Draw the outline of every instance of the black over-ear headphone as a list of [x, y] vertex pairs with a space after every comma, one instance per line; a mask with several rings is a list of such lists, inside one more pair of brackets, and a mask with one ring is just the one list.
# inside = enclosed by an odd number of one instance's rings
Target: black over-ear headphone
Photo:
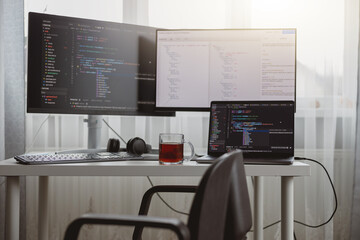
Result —
[[[146, 144], [144, 140], [138, 137], [134, 137], [129, 140], [126, 145], [126, 151], [133, 154], [140, 155], [144, 153], [149, 153], [151, 150], [151, 145], [147, 144]], [[108, 140], [107, 149], [108, 152], [117, 152], [125, 149], [120, 149], [120, 142], [118, 139], [114, 139], [112, 138]]]

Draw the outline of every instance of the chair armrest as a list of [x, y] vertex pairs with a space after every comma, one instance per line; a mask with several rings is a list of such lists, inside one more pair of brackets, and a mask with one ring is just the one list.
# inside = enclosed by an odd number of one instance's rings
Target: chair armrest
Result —
[[198, 186], [182, 185], [158, 185], [153, 187], [152, 187], [145, 192], [143, 196], [139, 212], [139, 215], [147, 215], [150, 205], [152, 197], [155, 193], [162, 192], [178, 192], [191, 193], [195, 193], [197, 190]]
[[168, 229], [173, 231], [177, 235], [179, 240], [190, 240], [190, 234], [189, 230], [185, 224], [181, 221], [177, 219], [171, 218], [152, 217], [144, 216], [118, 215], [112, 214], [85, 214], [71, 222], [67, 228], [65, 233], [64, 240], [76, 240], [79, 234], [81, 228], [84, 224], [107, 225], [118, 225], [129, 226], [148, 227]]
[[[152, 197], [155, 193], [162, 192], [178, 192], [195, 193], [197, 190], [198, 186], [182, 185], [158, 185], [153, 187], [152, 187], [145, 192], [142, 199], [141, 205], [139, 211], [139, 215], [147, 215], [150, 205]], [[143, 227], [139, 226], [134, 228], [133, 239], [136, 240], [140, 240], [142, 235]]]

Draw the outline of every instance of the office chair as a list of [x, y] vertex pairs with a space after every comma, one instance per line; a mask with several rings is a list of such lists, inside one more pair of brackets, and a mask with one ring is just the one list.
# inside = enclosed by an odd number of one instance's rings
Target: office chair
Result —
[[[246, 234], [250, 230], [252, 223], [250, 204], [242, 156], [241, 152], [237, 151], [231, 153], [225, 154], [217, 159], [207, 170], [203, 176], [198, 187], [190, 186], [157, 186], [147, 191], [143, 198], [139, 214], [138, 216], [119, 215], [109, 214], [85, 214], [71, 222], [66, 230], [64, 240], [73, 240], [77, 239], [80, 229], [85, 224], [114, 225], [135, 226], [133, 237], [134, 240], [140, 240], [143, 227], [147, 227], [162, 228], [172, 230], [180, 240], [217, 240], [246, 239]], [[192, 192], [196, 191], [191, 208], [187, 225], [178, 219], [170, 218], [144, 216], [147, 212], [150, 204], [151, 196], [158, 191], [165, 192]]]

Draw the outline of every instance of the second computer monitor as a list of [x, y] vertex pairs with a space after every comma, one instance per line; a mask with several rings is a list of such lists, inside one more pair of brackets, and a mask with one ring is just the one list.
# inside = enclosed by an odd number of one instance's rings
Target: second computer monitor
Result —
[[196, 110], [209, 110], [210, 102], [214, 100], [264, 100], [295, 101], [296, 59], [296, 29], [223, 29], [221, 30], [157, 30], [157, 37], [156, 97], [156, 105], [157, 109]]

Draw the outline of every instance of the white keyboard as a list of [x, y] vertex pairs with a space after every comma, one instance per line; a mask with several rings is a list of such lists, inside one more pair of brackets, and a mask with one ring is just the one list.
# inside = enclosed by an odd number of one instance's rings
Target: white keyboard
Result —
[[132, 154], [125, 152], [109, 153], [111, 152], [102, 152], [98, 153], [76, 153], [54, 154], [26, 154], [13, 157], [20, 163], [25, 164], [50, 164], [71, 163], [81, 163], [94, 162], [117, 161], [134, 160], [143, 159], [142, 156]]

